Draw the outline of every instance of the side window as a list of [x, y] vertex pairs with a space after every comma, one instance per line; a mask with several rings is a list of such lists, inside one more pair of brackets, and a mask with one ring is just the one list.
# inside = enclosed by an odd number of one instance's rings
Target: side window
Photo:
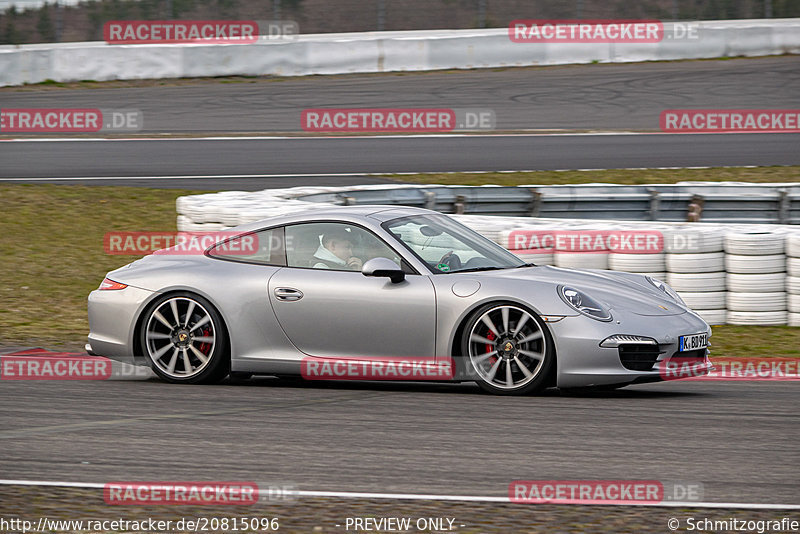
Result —
[[283, 228], [273, 228], [246, 234], [221, 242], [209, 251], [209, 255], [216, 258], [247, 263], [281, 266], [285, 266], [285, 258], [283, 238]]
[[285, 227], [287, 263], [288, 267], [296, 267], [352, 271], [360, 271], [364, 262], [377, 257], [386, 257], [400, 264], [401, 258], [381, 240], [372, 233], [357, 226], [344, 223], [328, 222], [324, 223], [310, 223], [293, 225]]

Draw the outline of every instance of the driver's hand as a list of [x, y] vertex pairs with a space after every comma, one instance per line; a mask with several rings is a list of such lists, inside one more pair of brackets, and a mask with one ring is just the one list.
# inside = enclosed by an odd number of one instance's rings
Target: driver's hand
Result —
[[453, 255], [454, 251], [455, 250], [450, 250], [450, 251], [443, 255], [441, 259], [440, 259], [438, 263], [446, 263], [446, 260]]
[[362, 268], [363, 264], [362, 260], [360, 258], [353, 256], [348, 259], [347, 264], [348, 267], [354, 270], [359, 270]]

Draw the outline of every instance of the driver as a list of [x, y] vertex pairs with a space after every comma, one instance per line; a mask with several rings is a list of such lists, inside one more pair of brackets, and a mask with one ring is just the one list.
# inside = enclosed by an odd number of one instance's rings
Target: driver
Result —
[[322, 236], [321, 243], [312, 258], [313, 268], [343, 270], [360, 270], [363, 264], [362, 260], [353, 254], [356, 238], [348, 232], [342, 229], [337, 229], [326, 233]]

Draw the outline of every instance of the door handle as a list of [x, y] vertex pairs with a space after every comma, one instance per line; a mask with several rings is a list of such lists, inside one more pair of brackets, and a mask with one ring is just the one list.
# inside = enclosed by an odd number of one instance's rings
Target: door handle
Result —
[[299, 290], [292, 288], [287, 288], [283, 287], [281, 288], [277, 288], [273, 291], [277, 299], [283, 301], [295, 301], [299, 300], [303, 297], [303, 293]]

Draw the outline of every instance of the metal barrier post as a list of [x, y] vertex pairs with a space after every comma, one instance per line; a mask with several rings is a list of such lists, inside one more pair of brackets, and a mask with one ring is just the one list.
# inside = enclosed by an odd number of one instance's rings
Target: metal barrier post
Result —
[[465, 195], [456, 195], [456, 201], [454, 204], [455, 214], [465, 214], [465, 204], [467, 199]]
[[648, 191], [650, 195], [650, 199], [649, 210], [650, 220], [656, 221], [659, 220], [660, 198], [660, 194], [657, 190], [650, 188]]
[[534, 188], [528, 188], [531, 195], [531, 199], [530, 206], [528, 211], [530, 217], [538, 217], [540, 212], [543, 195], [541, 192]]

